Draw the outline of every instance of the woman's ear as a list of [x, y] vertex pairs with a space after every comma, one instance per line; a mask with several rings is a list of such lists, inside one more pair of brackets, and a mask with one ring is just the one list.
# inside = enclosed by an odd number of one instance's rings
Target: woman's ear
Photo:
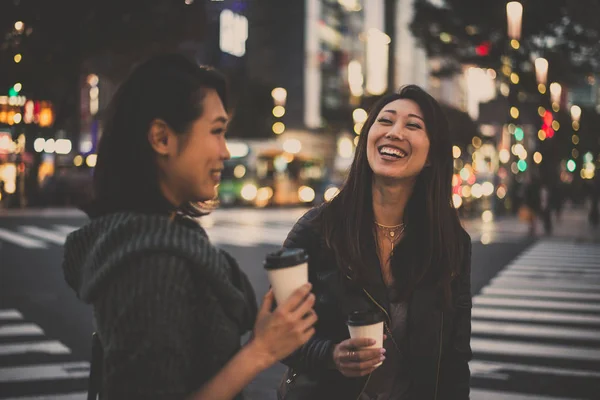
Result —
[[175, 138], [167, 123], [160, 119], [156, 119], [151, 122], [148, 132], [148, 140], [154, 151], [160, 155], [167, 156], [171, 154], [173, 148], [176, 148]]

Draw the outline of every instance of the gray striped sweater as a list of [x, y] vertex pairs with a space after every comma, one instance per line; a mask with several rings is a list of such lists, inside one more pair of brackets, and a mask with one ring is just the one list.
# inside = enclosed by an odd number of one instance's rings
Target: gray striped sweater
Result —
[[171, 220], [167, 216], [118, 213], [96, 219], [69, 235], [66, 242], [63, 266], [65, 278], [81, 300], [93, 305], [96, 326], [104, 351], [103, 382], [103, 399], [182, 399], [200, 387], [216, 373], [240, 349], [240, 336], [252, 328], [256, 314], [256, 299], [248, 279], [231, 256], [211, 245], [203, 229], [193, 220], [182, 218]]

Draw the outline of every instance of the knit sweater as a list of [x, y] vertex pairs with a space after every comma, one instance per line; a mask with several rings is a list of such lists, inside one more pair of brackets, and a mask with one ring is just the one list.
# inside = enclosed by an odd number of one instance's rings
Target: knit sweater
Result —
[[68, 236], [66, 243], [63, 267], [66, 280], [82, 301], [93, 305], [96, 327], [104, 352], [102, 391], [102, 399], [182, 399], [199, 388], [220, 370], [240, 348], [240, 336], [252, 328], [257, 312], [255, 296], [248, 279], [231, 256], [211, 245], [203, 229], [193, 220], [182, 218], [171, 220], [166, 216], [118, 213], [96, 219]]

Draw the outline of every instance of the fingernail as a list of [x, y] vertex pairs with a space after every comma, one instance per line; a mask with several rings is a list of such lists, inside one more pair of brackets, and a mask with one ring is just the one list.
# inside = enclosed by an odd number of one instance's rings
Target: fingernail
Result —
[[369, 342], [370, 345], [372, 345], [376, 344], [376, 340], [374, 339], [370, 339]]
[[386, 357], [382, 355], [380, 358], [380, 361], [383, 361], [387, 358]]
[[380, 353], [383, 354], [387, 353], [386, 352], [386, 350], [387, 349], [384, 348], [380, 349]]

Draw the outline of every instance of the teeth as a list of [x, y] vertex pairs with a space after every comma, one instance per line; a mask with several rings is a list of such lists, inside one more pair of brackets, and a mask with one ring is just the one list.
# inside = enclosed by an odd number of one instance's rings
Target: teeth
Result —
[[395, 148], [389, 147], [384, 147], [380, 149], [380, 153], [383, 154], [395, 156], [401, 158], [405, 157], [406, 155], [406, 153], [401, 150]]

